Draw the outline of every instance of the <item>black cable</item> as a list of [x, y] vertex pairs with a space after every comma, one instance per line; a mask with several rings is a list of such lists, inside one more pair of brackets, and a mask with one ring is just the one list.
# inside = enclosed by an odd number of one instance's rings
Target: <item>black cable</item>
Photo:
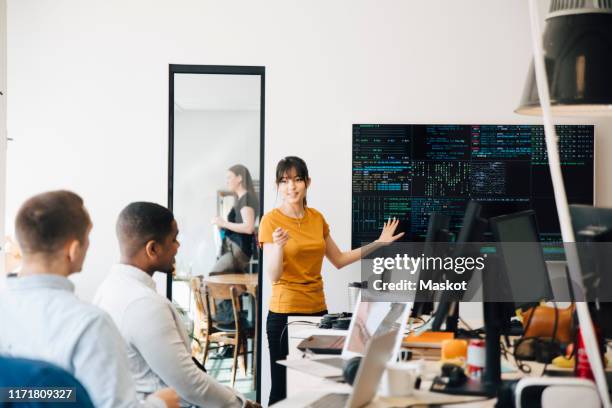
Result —
[[555, 342], [556, 340], [557, 333], [558, 327], [559, 313], [558, 309], [557, 304], [553, 299], [552, 301], [555, 313], [555, 318], [554, 322], [552, 338], [552, 342]]
[[[531, 340], [540, 342], [543, 341], [536, 336], [532, 336], [526, 337], [525, 336], [516, 341], [514, 346], [513, 355], [515, 362], [516, 367], [521, 371], [525, 373], [531, 373], [531, 367], [523, 362], [522, 360], [517, 357], [517, 350], [524, 341]], [[555, 317], [553, 327], [552, 340], [544, 342], [551, 346], [555, 344], [557, 336], [559, 321], [559, 311], [556, 302], [553, 300], [552, 302], [554, 306]], [[537, 309], [540, 306], [534, 306], [531, 313], [528, 318], [527, 322], [524, 328], [524, 333], [527, 333], [531, 323], [532, 319], [535, 314]], [[545, 363], [544, 369], [541, 374], [542, 376], [546, 371], [546, 369], [549, 363]]]
[[[514, 357], [516, 367], [522, 372], [528, 374], [532, 371], [530, 366], [526, 364], [520, 359], [517, 356], [517, 350], [522, 343], [527, 340], [534, 337], [526, 337], [524, 336], [518, 339], [514, 346], [513, 353], [513, 359]], [[528, 318], [528, 319], [523, 331], [525, 335], [526, 334], [530, 326], [533, 317], [538, 306], [538, 304], [532, 308], [532, 311]]]
[[288, 326], [294, 324], [299, 323], [307, 325], [316, 326], [319, 324], [317, 323], [316, 323], [308, 321], [304, 321], [296, 320], [298, 321], [294, 321], [286, 323], [281, 333], [280, 340], [281, 347], [282, 347], [282, 343], [283, 337], [286, 331]]
[[[579, 329], [578, 325], [576, 324], [577, 320], [576, 310], [574, 308], [571, 319], [572, 337], [572, 342], [573, 346], [570, 353], [569, 357], [571, 360], [571, 358], [576, 356], [576, 350], [578, 341]], [[574, 301], [571, 305], [575, 305]]]
[[[555, 345], [556, 339], [558, 326], [559, 314], [558, 308], [556, 303], [553, 299], [552, 301], [555, 313], [555, 318], [553, 328], [552, 338], [549, 344], [551, 346]], [[542, 371], [541, 376], [545, 374], [547, 369], [548, 363], [545, 363], [544, 368]]]

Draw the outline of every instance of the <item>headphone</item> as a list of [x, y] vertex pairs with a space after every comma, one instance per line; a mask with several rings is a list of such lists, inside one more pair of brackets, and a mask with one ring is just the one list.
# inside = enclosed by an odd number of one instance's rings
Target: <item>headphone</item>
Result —
[[352, 358], [345, 362], [343, 369], [343, 378], [349, 385], [353, 385], [354, 381], [362, 359], [360, 356], [352, 357]]
[[451, 386], [451, 387], [455, 386], [459, 386], [463, 384], [467, 381], [467, 377], [462, 367], [458, 366], [454, 364], [447, 363], [442, 366], [441, 372], [441, 377], [445, 378], [447, 385]]

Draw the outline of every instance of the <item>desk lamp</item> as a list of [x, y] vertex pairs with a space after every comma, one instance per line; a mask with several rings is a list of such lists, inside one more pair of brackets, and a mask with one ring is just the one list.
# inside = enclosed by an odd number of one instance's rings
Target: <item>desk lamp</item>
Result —
[[[601, 115], [612, 115], [612, 0], [551, 0], [543, 41], [539, 41], [540, 30], [536, 0], [529, 0], [532, 44], [534, 57], [520, 105], [515, 111], [520, 114], [543, 115], [546, 147], [563, 242], [571, 244], [575, 241], [561, 169], [555, 129], [552, 120], [552, 112], [568, 116]], [[600, 357], [596, 336], [586, 302], [578, 301], [576, 308], [588, 358], [592, 368], [603, 407], [610, 408], [610, 403], [604, 368]], [[580, 267], [575, 246], [567, 245], [566, 250], [567, 263], [572, 280], [577, 283], [580, 295], [576, 298], [584, 300]]]

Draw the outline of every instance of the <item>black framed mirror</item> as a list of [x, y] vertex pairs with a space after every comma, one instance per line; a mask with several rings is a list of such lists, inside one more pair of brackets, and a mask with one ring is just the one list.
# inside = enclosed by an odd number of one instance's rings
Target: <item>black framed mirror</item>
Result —
[[[194, 356], [204, 364], [209, 374], [221, 382], [236, 388], [248, 398], [260, 401], [261, 331], [261, 253], [257, 245], [257, 229], [264, 203], [263, 198], [265, 90], [265, 66], [173, 65], [169, 66], [169, 133], [168, 206], [173, 212], [178, 223], [180, 248], [177, 255], [174, 273], [166, 276], [166, 294], [181, 313], [191, 333]], [[221, 333], [235, 332], [232, 342]]]

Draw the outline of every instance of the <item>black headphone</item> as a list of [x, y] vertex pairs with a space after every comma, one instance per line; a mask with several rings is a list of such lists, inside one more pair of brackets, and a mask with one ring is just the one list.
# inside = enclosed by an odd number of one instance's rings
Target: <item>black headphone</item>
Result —
[[348, 384], [353, 385], [354, 381], [362, 359], [363, 358], [359, 356], [357, 356], [352, 358], [345, 362], [343, 369], [343, 375], [344, 379]]
[[452, 387], [453, 386], [459, 386], [465, 383], [467, 379], [467, 377], [462, 367], [458, 366], [454, 364], [447, 363], [443, 365], [441, 370], [442, 372], [441, 376], [447, 379], [447, 384]]

